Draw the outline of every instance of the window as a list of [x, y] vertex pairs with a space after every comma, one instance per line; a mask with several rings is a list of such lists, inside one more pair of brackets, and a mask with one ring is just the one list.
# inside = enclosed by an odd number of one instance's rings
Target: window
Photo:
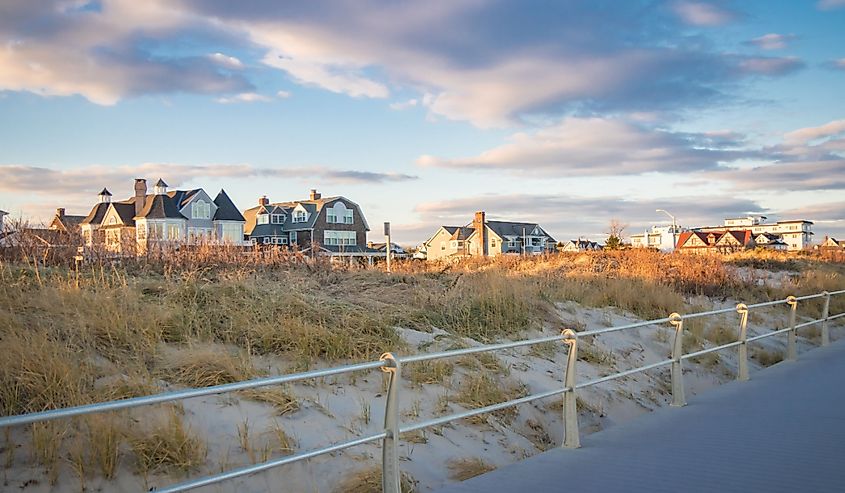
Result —
[[181, 228], [179, 224], [167, 224], [167, 239], [172, 241], [175, 240], [179, 240], [181, 237]]
[[306, 222], [307, 218], [307, 213], [302, 210], [298, 210], [294, 212], [293, 221], [295, 223]]
[[347, 245], [352, 246], [357, 245], [357, 235], [355, 231], [332, 231], [328, 230], [324, 232], [324, 244], [328, 245], [347, 246]]
[[274, 224], [280, 224], [284, 222], [285, 216], [284, 214], [272, 214], [271, 218], [271, 222]]
[[235, 224], [223, 223], [221, 232], [222, 234], [222, 241], [226, 243], [239, 244], [243, 239], [243, 232], [241, 224]]
[[296, 231], [292, 231], [289, 235], [290, 236], [289, 240], [290, 244], [294, 244], [297, 243], [297, 233]]
[[191, 217], [194, 219], [209, 219], [211, 216], [211, 212], [210, 203], [205, 202], [201, 198], [192, 204], [192, 208]]
[[271, 238], [269, 237], [263, 237], [263, 244], [270, 244], [271, 240]]
[[327, 209], [327, 222], [333, 224], [337, 223], [346, 224], [353, 224], [353, 210], [346, 207], [346, 205], [342, 202], [338, 202], [331, 208]]
[[162, 239], [164, 235], [164, 224], [160, 223], [154, 223], [148, 223], [147, 227], [148, 229], [148, 235], [150, 239]]
[[108, 224], [110, 224], [112, 225], [117, 223], [117, 221], [116, 217], [113, 216], [109, 218], [109, 220]]
[[345, 211], [344, 219], [344, 223], [347, 224], [353, 224], [353, 212], [350, 208]]
[[269, 214], [264, 213], [257, 215], [257, 224], [261, 225], [262, 224], [269, 224]]

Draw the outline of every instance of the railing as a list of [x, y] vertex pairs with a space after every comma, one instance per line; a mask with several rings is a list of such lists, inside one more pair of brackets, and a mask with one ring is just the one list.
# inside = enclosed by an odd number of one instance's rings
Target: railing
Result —
[[[155, 490], [160, 493], [181, 492], [253, 474], [273, 468], [372, 442], [382, 441], [382, 484], [384, 493], [400, 493], [398, 442], [401, 434], [435, 426], [562, 394], [564, 398], [564, 448], [580, 448], [576, 399], [577, 390], [627, 376], [671, 365], [671, 406], [685, 406], [682, 366], [683, 360], [734, 347], [738, 348], [737, 380], [749, 380], [747, 343], [784, 333], [788, 334], [786, 361], [797, 359], [797, 329], [821, 323], [821, 346], [829, 346], [829, 322], [845, 316], [845, 312], [834, 315], [829, 315], [830, 297], [845, 294], [842, 290], [748, 305], [740, 303], [736, 307], [682, 315], [674, 312], [669, 317], [602, 329], [581, 332], [565, 329], [561, 335], [440, 352], [399, 357], [386, 352], [376, 361], [195, 389], [190, 389], [154, 395], [0, 418], [0, 428], [30, 424], [37, 422], [130, 408], [255, 388], [378, 368], [389, 373], [389, 378], [383, 431], [325, 447], [235, 469]], [[406, 364], [540, 344], [559, 341], [568, 346], [563, 387], [479, 408], [402, 426], [399, 417], [399, 392], [402, 366]], [[670, 323], [675, 329], [671, 358], [580, 383], [576, 374], [578, 338]], [[734, 312], [739, 314], [738, 337], [736, 341], [690, 353], [683, 353], [684, 321]], [[747, 338], [748, 315], [751, 310], [776, 306], [786, 304], [789, 310], [789, 327]], [[796, 324], [798, 302], [824, 298], [821, 318]]]

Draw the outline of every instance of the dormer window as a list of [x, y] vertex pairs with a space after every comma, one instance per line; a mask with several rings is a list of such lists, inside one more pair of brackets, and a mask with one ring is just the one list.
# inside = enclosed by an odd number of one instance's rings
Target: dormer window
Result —
[[307, 220], [307, 213], [302, 210], [298, 210], [294, 212], [293, 218], [293, 222], [296, 223], [306, 222]]
[[200, 199], [192, 204], [192, 208], [191, 215], [193, 219], [209, 219], [211, 216], [211, 211], [210, 204]]
[[284, 214], [272, 214], [271, 216], [271, 220], [272, 224], [281, 224], [284, 222], [285, 216]]
[[332, 207], [327, 210], [327, 222], [330, 223], [349, 224], [353, 224], [353, 210], [346, 207], [343, 202], [338, 202]]
[[269, 224], [270, 219], [270, 215], [265, 213], [263, 214], [258, 214], [257, 217], [257, 224], [261, 225], [264, 224]]

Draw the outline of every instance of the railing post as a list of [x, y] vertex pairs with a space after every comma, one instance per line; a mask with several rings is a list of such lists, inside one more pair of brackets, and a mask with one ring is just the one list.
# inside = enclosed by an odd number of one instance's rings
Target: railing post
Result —
[[391, 353], [385, 353], [379, 358], [386, 363], [381, 370], [390, 374], [389, 379], [385, 411], [384, 426], [386, 435], [383, 441], [382, 480], [383, 493], [401, 493], [400, 474], [398, 460], [399, 420], [399, 413], [398, 390], [400, 383], [400, 364]]
[[671, 379], [672, 401], [670, 405], [674, 407], [681, 407], [686, 405], [683, 380], [682, 367], [682, 361], [683, 349], [682, 345], [683, 341], [683, 320], [680, 314], [673, 312], [670, 316], [670, 322], [675, 328], [675, 337], [673, 346], [672, 357], [673, 361], [671, 367]]
[[822, 316], [821, 341], [821, 346], [828, 346], [830, 342], [829, 335], [828, 319], [829, 317], [829, 309], [831, 296], [829, 292], [825, 291], [821, 294], [823, 294], [825, 298], [823, 307]]
[[737, 305], [736, 309], [740, 316], [739, 336], [738, 340], [740, 344], [738, 347], [738, 369], [737, 380], [741, 381], [745, 381], [749, 380], [748, 360], [747, 335], [748, 309], [746, 304], [742, 303]]
[[564, 435], [563, 446], [566, 448], [580, 448], [580, 439], [578, 425], [576, 386], [577, 336], [573, 330], [569, 329], [565, 329], [562, 334], [565, 338], [563, 342], [569, 346], [567, 357], [566, 371], [564, 380], [564, 384], [569, 390], [564, 393], [564, 406], [563, 410], [564, 428]]
[[795, 361], [797, 358], [797, 332], [795, 328], [796, 324], [796, 314], [798, 301], [795, 296], [788, 296], [786, 302], [790, 307], [789, 318], [789, 325], [791, 329], [788, 333], [787, 358], [788, 361]]

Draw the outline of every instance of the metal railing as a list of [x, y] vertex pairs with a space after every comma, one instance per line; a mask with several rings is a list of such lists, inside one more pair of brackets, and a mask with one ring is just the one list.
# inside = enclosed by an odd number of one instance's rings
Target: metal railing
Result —
[[[398, 445], [400, 435], [562, 394], [564, 398], [563, 415], [564, 432], [563, 447], [580, 448], [576, 395], [578, 390], [627, 376], [671, 365], [671, 406], [685, 406], [682, 365], [684, 360], [733, 347], [738, 347], [737, 381], [749, 380], [747, 343], [784, 333], [788, 335], [786, 361], [797, 359], [797, 329], [821, 323], [821, 346], [829, 346], [829, 322], [845, 316], [845, 312], [834, 315], [829, 314], [831, 296], [844, 295], [845, 290], [798, 297], [790, 296], [785, 299], [748, 305], [740, 303], [736, 307], [681, 315], [676, 312], [665, 318], [594, 330], [578, 332], [568, 329], [555, 336], [446, 351], [398, 357], [386, 352], [376, 361], [195, 389], [191, 389], [28, 414], [0, 417], [0, 428], [103, 412], [114, 411], [142, 406], [293, 382], [379, 368], [389, 375], [383, 431], [325, 447], [223, 472], [158, 489], [158, 493], [177, 493], [250, 475], [273, 468], [377, 441], [382, 441], [382, 484], [384, 493], [400, 493]], [[563, 387], [533, 394], [503, 402], [403, 426], [399, 417], [399, 392], [402, 365], [407, 364], [548, 343], [561, 342], [568, 346]], [[576, 370], [578, 338], [669, 323], [675, 330], [671, 358], [657, 362], [578, 383]], [[738, 340], [690, 353], [683, 353], [684, 321], [735, 312], [739, 315]], [[751, 310], [783, 305], [789, 308], [788, 327], [752, 337], [747, 337], [748, 314]], [[798, 302], [824, 298], [821, 318], [796, 324]]]

